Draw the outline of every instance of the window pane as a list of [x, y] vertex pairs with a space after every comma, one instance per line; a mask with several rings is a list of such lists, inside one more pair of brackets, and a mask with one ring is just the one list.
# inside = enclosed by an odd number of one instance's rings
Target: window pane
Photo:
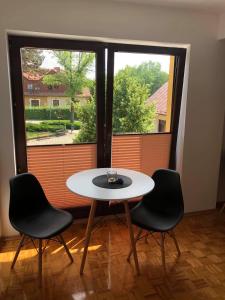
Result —
[[33, 48], [21, 48], [21, 60], [23, 76], [23, 89], [25, 109], [26, 131], [27, 145], [71, 144], [92, 143], [96, 143], [96, 93], [95, 62], [96, 58], [94, 52], [56, 50]]
[[147, 133], [170, 132], [172, 95], [173, 81], [173, 77], [174, 57], [166, 55], [141, 54], [137, 53], [126, 53], [119, 52], [115, 53], [114, 80], [113, 116], [113, 133], [116, 134], [139, 133]]

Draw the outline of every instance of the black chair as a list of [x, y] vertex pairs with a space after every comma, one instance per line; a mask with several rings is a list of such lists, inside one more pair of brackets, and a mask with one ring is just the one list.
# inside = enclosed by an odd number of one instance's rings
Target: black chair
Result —
[[45, 249], [42, 245], [42, 240], [48, 240], [54, 237], [63, 245], [72, 263], [73, 259], [65, 242], [61, 234], [64, 231], [72, 224], [73, 220], [72, 215], [65, 211], [55, 208], [49, 203], [39, 182], [33, 174], [25, 173], [16, 176], [10, 179], [10, 195], [9, 218], [12, 225], [17, 231], [19, 231], [22, 237], [11, 266], [12, 269], [15, 264], [21, 248], [24, 244], [26, 238], [30, 239], [35, 246], [34, 239], [38, 239], [38, 254], [39, 276], [39, 284], [42, 285], [42, 255]]
[[[168, 234], [174, 241], [179, 256], [180, 254], [180, 249], [173, 230], [183, 217], [184, 213], [184, 208], [182, 192], [179, 173], [175, 171], [166, 169], [159, 169], [154, 173], [152, 177], [155, 183], [155, 187], [149, 194], [145, 195], [141, 201], [131, 210], [131, 217], [132, 223], [139, 227], [138, 233], [135, 239], [135, 243], [142, 238], [141, 235], [143, 230], [147, 231], [151, 233], [158, 232], [161, 234], [160, 243], [163, 267], [165, 271], [165, 250], [164, 245], [165, 235]], [[129, 262], [132, 251], [129, 252], [128, 260]], [[147, 239], [148, 234], [144, 235]]]

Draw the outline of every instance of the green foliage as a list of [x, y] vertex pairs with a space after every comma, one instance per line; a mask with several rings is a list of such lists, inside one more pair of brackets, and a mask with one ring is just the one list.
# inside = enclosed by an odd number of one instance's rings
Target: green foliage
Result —
[[119, 72], [115, 77], [114, 83], [113, 118], [113, 133], [140, 133], [151, 132], [154, 127], [154, 122], [156, 110], [154, 104], [146, 105], [146, 101], [148, 97], [148, 87], [145, 85], [140, 83], [136, 77], [130, 77], [130, 73], [129, 69], [125, 68], [124, 70]]
[[[28, 120], [59, 120], [57, 119], [64, 120], [70, 120], [71, 112], [71, 111], [70, 107], [53, 107], [55, 108], [47, 107], [26, 107], [25, 110], [25, 119]], [[76, 118], [76, 114], [75, 113], [74, 118]]]
[[[161, 71], [160, 64], [149, 62], [150, 63], [145, 63], [136, 68], [128, 67], [118, 72], [114, 80], [113, 124], [113, 133], [143, 133], [152, 132], [154, 129], [154, 123], [156, 115], [156, 109], [155, 104], [146, 105], [146, 101], [150, 93], [151, 88], [153, 92], [158, 88], [168, 79], [168, 74]], [[78, 113], [78, 117], [81, 121], [81, 128], [77, 136], [75, 137], [74, 142], [96, 142], [96, 110], [95, 101], [91, 100], [87, 104], [79, 105]], [[150, 73], [149, 69], [153, 69]]]
[[[47, 120], [49, 121], [45, 121], [41, 122], [41, 124], [46, 125], [63, 125], [66, 129], [70, 129], [71, 127], [71, 122], [68, 120]], [[79, 130], [81, 126], [81, 122], [79, 121], [74, 121], [73, 126], [73, 127], [75, 130]]]
[[34, 72], [38, 70], [42, 63], [44, 59], [44, 57], [42, 54], [42, 50], [34, 48], [23, 48], [21, 49], [22, 61], [22, 68], [23, 72]]
[[75, 101], [78, 94], [82, 92], [82, 88], [86, 85], [85, 84], [88, 80], [86, 77], [87, 73], [92, 69], [95, 56], [95, 53], [78, 52], [66, 51], [54, 51], [53, 53], [57, 60], [59, 64], [63, 69], [62, 71], [54, 74], [45, 75], [43, 79], [43, 83], [50, 86], [55, 86], [64, 85], [66, 88], [66, 95], [71, 98], [72, 101]]
[[119, 76], [120, 73], [124, 73], [125, 72], [129, 77], [136, 78], [140, 84], [147, 86], [148, 90], [148, 96], [152, 95], [155, 91], [159, 89], [164, 83], [168, 81], [168, 74], [165, 72], [161, 70], [161, 66], [160, 63], [156, 62], [148, 61], [150, 62], [145, 62], [136, 67], [134, 67], [126, 66], [125, 69], [119, 71], [117, 75]]
[[65, 126], [63, 125], [51, 125], [45, 124], [39, 123], [41, 124], [31, 123], [26, 123], [26, 131], [31, 132], [57, 132], [59, 130], [65, 130]]
[[86, 74], [93, 68], [94, 64], [95, 54], [93, 53], [82, 52], [62, 51], [52, 51], [57, 60], [59, 65], [62, 66], [62, 71], [54, 74], [45, 75], [43, 79], [43, 83], [50, 86], [57, 86], [62, 85], [66, 87], [65, 95], [70, 97], [71, 103], [71, 118], [70, 116], [71, 123], [71, 127], [74, 120], [74, 103], [78, 102], [77, 95], [82, 92], [82, 88], [87, 84], [88, 80]]
[[78, 134], [74, 139], [74, 143], [96, 142], [96, 106], [95, 99], [90, 99], [87, 103], [83, 104], [79, 104], [77, 105], [78, 117], [81, 122], [81, 126], [80, 130]]

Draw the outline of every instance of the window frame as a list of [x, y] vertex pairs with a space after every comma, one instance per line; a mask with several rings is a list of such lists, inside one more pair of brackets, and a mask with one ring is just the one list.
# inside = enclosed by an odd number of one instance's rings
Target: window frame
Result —
[[[170, 55], [175, 57], [174, 62], [174, 70], [173, 83], [171, 117], [170, 132], [160, 133], [142, 133], [147, 135], [156, 134], [171, 134], [171, 142], [169, 164], [169, 168], [176, 169], [176, 150], [179, 122], [181, 103], [183, 84], [184, 73], [186, 57], [186, 48], [169, 47], [128, 44], [110, 43], [108, 46], [107, 73], [106, 82], [106, 89], [107, 87], [106, 96], [106, 151], [105, 158], [107, 165], [111, 166], [112, 156], [112, 147], [109, 146], [112, 145], [112, 136], [117, 134], [112, 134], [112, 116], [113, 110], [114, 68], [115, 52], [124, 52], [148, 54]], [[140, 133], [132, 133], [129, 135], [140, 135]]]
[[[97, 138], [96, 142], [97, 146], [97, 167], [111, 167], [112, 126], [113, 91], [114, 67], [114, 53], [118, 51], [142, 53], [161, 54], [171, 55], [175, 56], [173, 91], [172, 107], [174, 107], [171, 117], [172, 138], [171, 143], [169, 167], [176, 168], [176, 147], [180, 110], [186, 52], [186, 48], [178, 48], [124, 44], [93, 41], [86, 41], [40, 37], [34, 37], [10, 35], [8, 37], [12, 99], [15, 145], [16, 167], [17, 173], [27, 172], [27, 151], [24, 112], [24, 101], [20, 102], [23, 97], [23, 88], [20, 49], [24, 47], [33, 47], [46, 49], [47, 48], [52, 49], [93, 51], [96, 53], [96, 86], [97, 100], [96, 107], [97, 113], [96, 128]], [[122, 208], [120, 205], [112, 206], [109, 211], [107, 203], [97, 208], [97, 214], [120, 213]], [[70, 209], [75, 217], [87, 217], [89, 210], [89, 205], [82, 207], [77, 207]], [[108, 49], [107, 72], [107, 79], [105, 82], [105, 50]], [[171, 134], [167, 132], [165, 133], [143, 133], [143, 135], [166, 134]], [[51, 147], [56, 145], [47, 145]], [[13, 78], [17, 78], [16, 82]], [[131, 205], [135, 205], [134, 201]]]
[[[105, 167], [104, 158], [104, 139], [105, 129], [104, 127], [105, 121], [105, 62], [104, 57], [105, 53], [105, 49], [103, 44], [99, 42], [86, 41], [40, 37], [21, 36], [10, 34], [8, 37], [9, 53], [10, 73], [12, 97], [14, 132], [15, 147], [16, 167], [17, 173], [27, 172], [28, 168], [27, 161], [25, 119], [24, 112], [25, 106], [23, 100], [21, 104], [21, 99], [23, 99], [23, 83], [20, 48], [31, 47], [47, 49], [51, 49], [94, 52], [96, 55], [96, 93], [97, 97], [96, 106], [96, 133], [97, 155], [97, 167]], [[15, 82], [14, 78], [18, 78]]]

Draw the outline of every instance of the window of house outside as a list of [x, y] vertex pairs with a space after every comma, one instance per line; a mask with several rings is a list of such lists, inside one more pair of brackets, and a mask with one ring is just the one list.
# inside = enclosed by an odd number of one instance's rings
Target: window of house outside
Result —
[[40, 99], [30, 99], [30, 106], [33, 107], [39, 107], [40, 105]]
[[53, 99], [52, 102], [52, 106], [59, 106], [60, 104], [60, 100], [58, 99]]
[[165, 132], [166, 125], [166, 121], [164, 120], [159, 120], [158, 127], [158, 132]]

